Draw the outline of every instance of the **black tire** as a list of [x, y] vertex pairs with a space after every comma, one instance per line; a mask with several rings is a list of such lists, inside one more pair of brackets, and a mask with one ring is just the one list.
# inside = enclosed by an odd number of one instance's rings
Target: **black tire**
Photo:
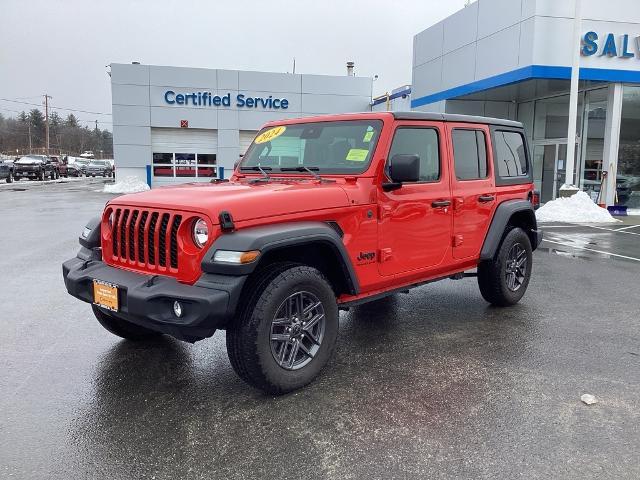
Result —
[[[484, 261], [478, 265], [478, 282], [481, 294], [485, 300], [496, 306], [512, 306], [519, 302], [526, 291], [530, 279], [532, 267], [532, 247], [528, 236], [521, 228], [512, 228], [505, 235], [495, 257], [492, 261]], [[521, 263], [520, 270], [510, 273], [515, 268], [510, 254], [518, 257], [517, 264]]]
[[119, 337], [134, 341], [141, 341], [161, 336], [162, 334], [122, 320], [115, 317], [102, 310], [96, 306], [92, 304], [93, 313], [100, 324], [109, 332]]
[[11, 171], [9, 171], [8, 177], [6, 179], [6, 183], [12, 183], [13, 181], [13, 172]]
[[[325, 277], [316, 269], [308, 266], [289, 263], [272, 264], [260, 272], [256, 272], [255, 277], [245, 290], [249, 296], [243, 300], [244, 306], [238, 316], [228, 328], [226, 334], [227, 351], [233, 369], [247, 383], [270, 394], [282, 394], [303, 387], [309, 383], [319, 374], [333, 354], [339, 326], [339, 315], [334, 292]], [[322, 338], [313, 356], [296, 369], [286, 369], [279, 364], [272, 352], [272, 322], [286, 300], [293, 295], [303, 293], [312, 295], [320, 302], [324, 315], [324, 324]], [[291, 344], [287, 343], [281, 347], [285, 349]]]
[[45, 179], [45, 173], [43, 169], [42, 171], [40, 171], [38, 178], [39, 181], [44, 181]]

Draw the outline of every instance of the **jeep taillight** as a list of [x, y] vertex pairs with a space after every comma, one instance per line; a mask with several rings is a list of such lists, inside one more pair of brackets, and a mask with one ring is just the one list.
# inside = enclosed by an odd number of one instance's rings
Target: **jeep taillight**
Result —
[[538, 190], [534, 190], [530, 192], [529, 197], [534, 209], [538, 209], [540, 206], [540, 193]]

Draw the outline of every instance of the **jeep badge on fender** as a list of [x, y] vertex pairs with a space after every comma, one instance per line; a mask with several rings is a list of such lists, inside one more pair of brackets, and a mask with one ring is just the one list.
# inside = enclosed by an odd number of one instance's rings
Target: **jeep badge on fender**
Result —
[[532, 270], [532, 254], [542, 239], [534, 213], [539, 195], [534, 190], [527, 138], [521, 123], [507, 120], [429, 113], [382, 112], [323, 116], [270, 122], [257, 135], [228, 182], [180, 186], [121, 196], [110, 200], [100, 216], [90, 221], [81, 234], [79, 254], [62, 265], [67, 292], [90, 305], [99, 323], [110, 332], [133, 342], [164, 334], [189, 342], [197, 342], [225, 329], [229, 359], [236, 373], [250, 384], [269, 393], [281, 394], [311, 383], [330, 359], [337, 341], [339, 309], [374, 300], [436, 280], [476, 275], [482, 297], [498, 307], [516, 304], [526, 292]]

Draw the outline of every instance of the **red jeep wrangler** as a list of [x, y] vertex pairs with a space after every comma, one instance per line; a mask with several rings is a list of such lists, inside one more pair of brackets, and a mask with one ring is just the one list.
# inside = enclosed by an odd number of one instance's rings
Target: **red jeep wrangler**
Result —
[[92, 305], [96, 318], [109, 332], [134, 341], [165, 334], [191, 343], [211, 336], [218, 329], [225, 329], [228, 354], [234, 370], [248, 383], [271, 393], [285, 393], [309, 383], [332, 356], [338, 330], [339, 310], [441, 279], [477, 276], [481, 295], [493, 305], [506, 306], [516, 304], [527, 289], [532, 267], [532, 252], [542, 239], [534, 213], [538, 197], [532, 182], [532, 166], [522, 124], [512, 121], [444, 114], [383, 112], [337, 115], [272, 122], [260, 131], [229, 181], [181, 185], [118, 197], [108, 202], [101, 217], [90, 222], [80, 237], [80, 253], [62, 265], [67, 292]]

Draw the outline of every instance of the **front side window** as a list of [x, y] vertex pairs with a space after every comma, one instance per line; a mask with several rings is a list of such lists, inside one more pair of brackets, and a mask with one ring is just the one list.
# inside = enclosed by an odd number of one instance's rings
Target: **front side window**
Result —
[[319, 122], [270, 127], [259, 132], [243, 158], [239, 168], [268, 167], [274, 171], [285, 171], [302, 167], [312, 168], [320, 173], [362, 173], [367, 169], [371, 161], [382, 126], [382, 122], [378, 120]]
[[487, 162], [486, 141], [484, 132], [480, 130], [454, 129], [452, 133], [454, 156], [454, 160], [456, 176], [458, 180], [472, 180], [483, 179], [487, 177]]
[[495, 162], [497, 165], [498, 175], [503, 178], [526, 176], [528, 173], [528, 168], [523, 137], [520, 133], [511, 131], [496, 131], [494, 136], [496, 157]]
[[438, 134], [436, 130], [432, 128], [413, 128], [401, 127], [396, 130], [389, 155], [389, 160], [393, 159], [393, 156], [399, 154], [418, 155], [420, 159], [420, 163], [419, 182], [428, 182], [437, 181], [440, 177], [440, 164]]

